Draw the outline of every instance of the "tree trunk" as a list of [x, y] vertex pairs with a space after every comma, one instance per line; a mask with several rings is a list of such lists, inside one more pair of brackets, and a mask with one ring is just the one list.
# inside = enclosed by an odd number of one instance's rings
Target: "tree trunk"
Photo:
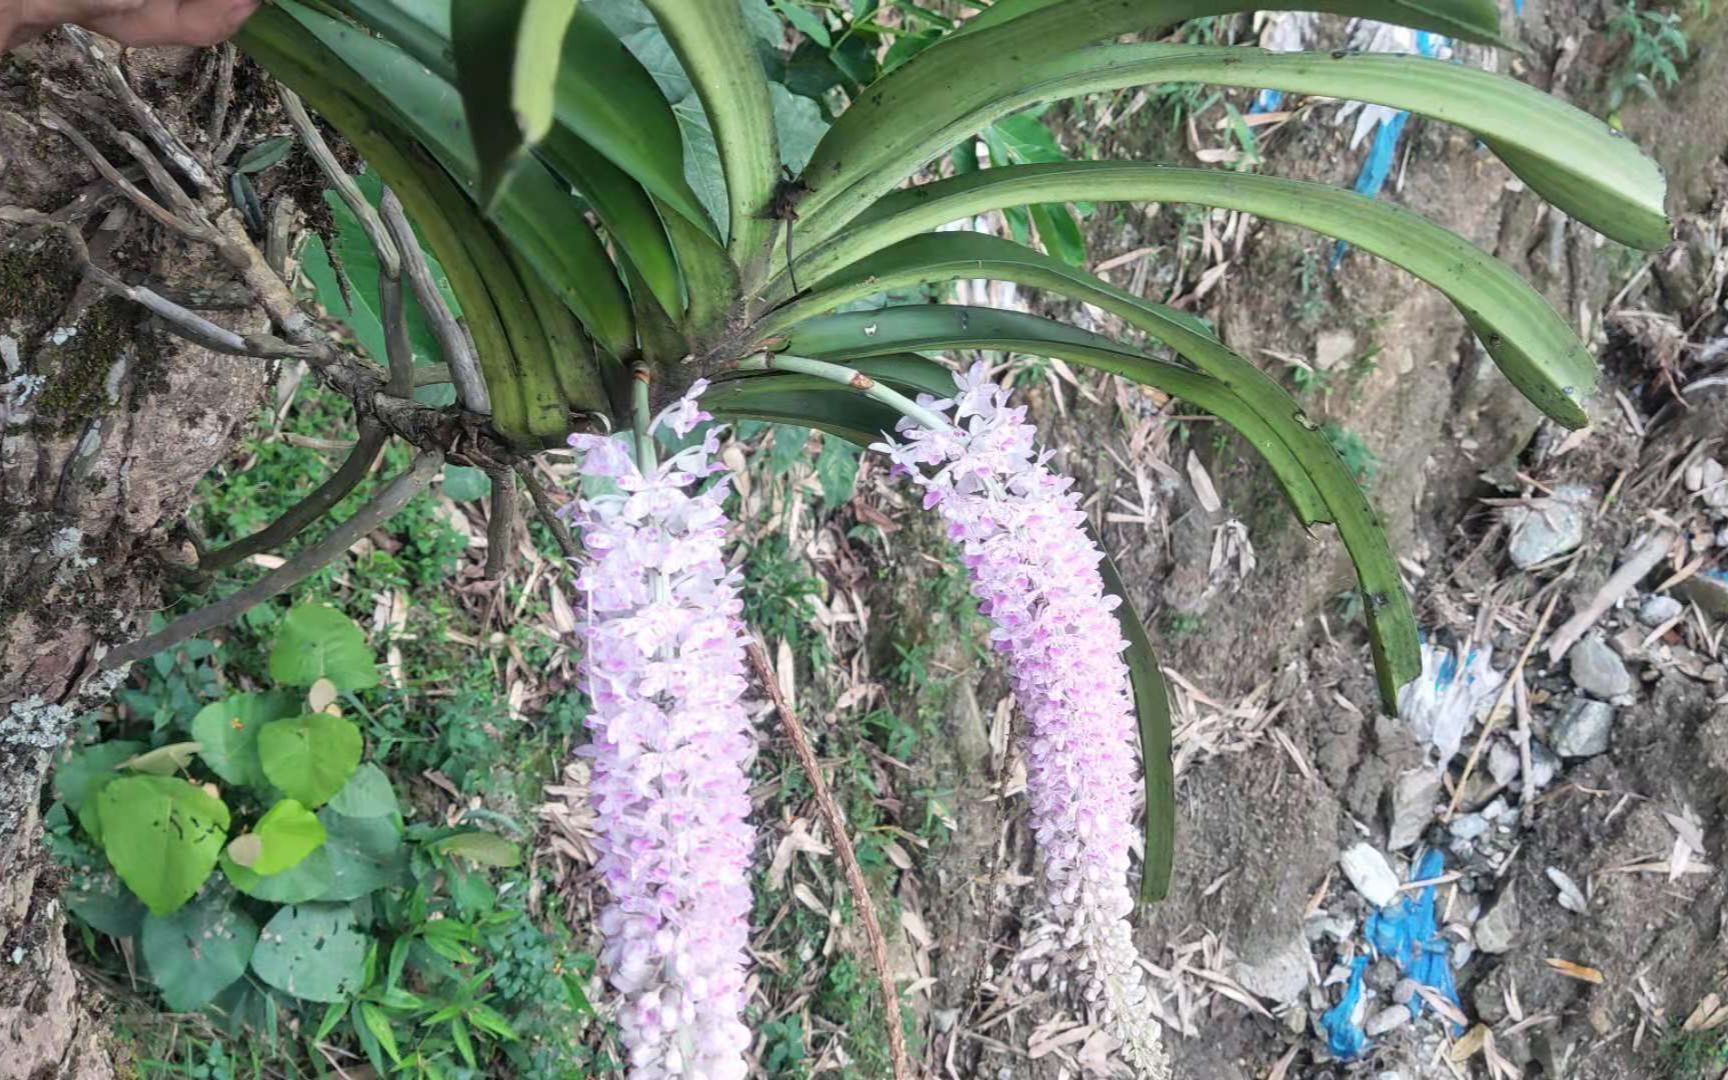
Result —
[[[42, 785], [79, 712], [101, 703], [120, 673], [91, 677], [106, 646], [138, 636], [157, 601], [162, 568], [182, 558], [176, 530], [198, 479], [227, 454], [251, 416], [269, 376], [265, 362], [211, 354], [162, 333], [138, 306], [106, 295], [82, 277], [62, 236], [0, 225], [0, 939], [0, 1078], [83, 1078], [115, 1075], [98, 1004], [82, 996], [65, 947], [59, 874], [41, 841]], [[0, 59], [0, 204], [58, 213], [78, 221], [96, 261], [121, 272], [146, 274], [171, 289], [223, 279], [206, 255], [138, 220], [65, 138], [35, 123], [41, 103], [95, 88], [66, 45], [54, 39]], [[192, 88], [203, 64], [193, 51], [156, 51], [131, 57], [133, 86], [197, 145], [187, 110], [208, 108]], [[262, 321], [243, 313], [241, 330], [257, 329]], [[104, 146], [114, 162], [126, 160], [120, 147]], [[116, 109], [108, 118], [125, 128], [127, 119]]]

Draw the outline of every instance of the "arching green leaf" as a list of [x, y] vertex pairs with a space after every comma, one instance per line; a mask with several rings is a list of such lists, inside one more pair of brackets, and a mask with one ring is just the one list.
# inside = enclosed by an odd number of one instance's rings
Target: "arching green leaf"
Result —
[[457, 3], [453, 8], [452, 41], [458, 86], [470, 130], [474, 132], [478, 161], [479, 203], [489, 211], [530, 148], [546, 137], [552, 126], [562, 44], [580, 0], [488, 0], [484, 3]]
[[1107, 593], [1120, 599], [1115, 613], [1127, 644], [1123, 657], [1128, 666], [1134, 697], [1145, 788], [1144, 849], [1140, 904], [1161, 901], [1168, 893], [1173, 865], [1176, 814], [1171, 711], [1167, 686], [1148, 634], [1113, 561], [1106, 551], [1099, 565]]
[[[1017, 3], [997, 26], [987, 13], [980, 29], [948, 37], [876, 82], [858, 97], [824, 137], [804, 175], [812, 190], [799, 210], [815, 240], [839, 228], [963, 136], [984, 126], [972, 121], [994, 102], [1025, 90], [1027, 69], [1091, 44], [1129, 33], [1172, 27], [1192, 18], [1265, 8], [1263, 0], [1167, 0], [1159, 5], [1125, 0], [1052, 0], [1043, 4]], [[1492, 0], [1273, 0], [1271, 8], [1329, 12], [1400, 24], [1477, 42], [1498, 42], [1498, 8]], [[950, 138], [943, 132], [956, 122], [972, 126]]]
[[850, 362], [857, 357], [913, 350], [984, 348], [1055, 357], [1126, 377], [1180, 397], [1212, 413], [1234, 428], [1262, 454], [1288, 495], [1324, 479], [1323, 498], [1340, 522], [1363, 586], [1364, 605], [1381, 693], [1389, 708], [1395, 708], [1398, 690], [1421, 672], [1414, 617], [1380, 524], [1365, 497], [1336, 460], [1335, 452], [1305, 446], [1302, 458], [1231, 388], [1211, 377], [1152, 359], [1095, 334], [1021, 313], [946, 305], [922, 305], [821, 317], [803, 322], [788, 335], [783, 352]]
[[1539, 408], [1565, 426], [1580, 427], [1589, 420], [1580, 402], [1596, 384], [1593, 358], [1556, 311], [1511, 269], [1458, 236], [1417, 215], [1377, 200], [1318, 184], [1253, 175], [1122, 162], [1077, 162], [1068, 164], [1017, 166], [961, 175], [895, 193], [883, 199], [854, 225], [798, 260], [799, 275], [820, 279], [909, 236], [996, 208], [1054, 201], [1099, 201], [1187, 202], [1241, 211], [1311, 229], [1346, 241], [1409, 271], [1447, 295], [1468, 320], [1501, 370]]

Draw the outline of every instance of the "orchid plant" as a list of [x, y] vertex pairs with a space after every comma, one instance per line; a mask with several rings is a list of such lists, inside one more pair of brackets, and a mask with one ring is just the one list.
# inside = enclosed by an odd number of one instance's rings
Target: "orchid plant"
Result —
[[[1509, 268], [1420, 216], [1353, 192], [1257, 174], [1127, 161], [1048, 162], [947, 170], [942, 155], [1018, 112], [1051, 101], [1148, 84], [1195, 82], [1364, 101], [1469, 129], [1527, 187], [1610, 239], [1652, 250], [1670, 239], [1658, 168], [1600, 120], [1507, 77], [1424, 57], [1180, 45], [1155, 40], [1180, 20], [1261, 8], [1265, 0], [999, 0], [867, 84], [843, 87], [819, 109], [766, 77], [783, 30], [762, 0], [276, 0], [245, 26], [240, 46], [346, 138], [385, 187], [377, 208], [332, 176], [378, 248], [388, 378], [348, 374], [345, 388], [369, 389], [357, 456], [363, 472], [385, 435], [456, 435], [433, 451], [499, 471], [568, 442], [588, 480], [570, 511], [582, 546], [572, 570], [584, 600], [581, 639], [605, 887], [604, 960], [635, 1077], [743, 1076], [750, 758], [738, 582], [727, 566], [716, 421], [745, 418], [813, 427], [883, 452], [945, 523], [988, 618], [1027, 723], [1028, 797], [1050, 904], [1063, 923], [1088, 1001], [1144, 1076], [1167, 1072], [1129, 930], [1136, 785], [1146, 789], [1141, 897], [1160, 897], [1168, 884], [1174, 819], [1167, 705], [1145, 632], [1066, 479], [1055, 474], [1022, 410], [976, 368], [958, 376], [930, 355], [978, 349], [1054, 358], [1153, 387], [1219, 418], [1259, 451], [1303, 524], [1334, 524], [1359, 573], [1375, 667], [1388, 708], [1421, 667], [1411, 606], [1375, 512], [1319, 428], [1280, 386], [1193, 316], [1138, 297], [1028, 244], [952, 225], [995, 210], [1115, 202], [1192, 203], [1306, 227], [1396, 264], [1449, 296], [1511, 382], [1558, 424], [1584, 425], [1595, 364], [1563, 318]], [[1003, 280], [1102, 308], [1132, 329], [1119, 339], [1018, 312], [943, 303], [892, 304], [894, 292], [966, 279]], [[1502, 45], [1494, 0], [1316, 0], [1303, 6], [1487, 45]], [[435, 363], [412, 368], [402, 277], [436, 338]], [[401, 406], [411, 385], [453, 383], [457, 402], [436, 421]], [[314, 341], [303, 313], [278, 302], [269, 313], [291, 342]], [[448, 280], [448, 292], [428, 286], [423, 242]], [[294, 94], [284, 97], [303, 138], [318, 138]], [[689, 444], [660, 460], [657, 432]]]

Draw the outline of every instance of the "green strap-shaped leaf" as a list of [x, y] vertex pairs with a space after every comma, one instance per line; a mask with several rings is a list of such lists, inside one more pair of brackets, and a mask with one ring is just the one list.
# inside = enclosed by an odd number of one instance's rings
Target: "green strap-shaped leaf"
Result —
[[1096, 334], [1021, 313], [943, 305], [920, 305], [821, 317], [804, 322], [789, 335], [784, 350], [799, 355], [850, 361], [856, 357], [912, 350], [986, 348], [1054, 357], [1124, 376], [1182, 398], [1210, 412], [1232, 426], [1261, 453], [1287, 493], [1326, 477], [1327, 504], [1349, 528], [1350, 550], [1364, 589], [1364, 605], [1382, 700], [1395, 709], [1398, 690], [1421, 672], [1414, 617], [1378, 519], [1357, 486], [1338, 484], [1336, 470], [1324, 465], [1328, 458], [1312, 454], [1301, 460], [1237, 393], [1214, 378], [1143, 356]]
[[[969, 117], [1025, 87], [1024, 71], [1051, 58], [1128, 33], [1171, 27], [1189, 19], [1266, 8], [1264, 0], [1167, 0], [1157, 4], [1133, 0], [1052, 0], [1042, 5], [1017, 2], [1000, 24], [953, 36], [928, 48], [862, 92], [823, 138], [804, 174], [812, 189], [800, 206], [801, 220], [814, 239], [839, 228], [945, 148], [937, 134], [962, 117]], [[1369, 18], [1431, 31], [1473, 42], [1499, 42], [1498, 8], [1492, 0], [1271, 0], [1271, 9], [1317, 11]]]
[[[498, 199], [492, 215], [505, 235], [554, 292], [610, 351], [626, 352], [634, 343], [628, 299], [604, 248], [568, 191], [539, 160], [523, 160], [508, 190]], [[426, 147], [475, 200], [479, 202], [479, 166], [473, 137], [463, 115], [462, 104], [454, 88], [388, 42], [290, 0], [274, 4], [312, 33], [348, 71], [329, 73], [329, 77], [346, 80], [351, 73], [374, 92], [381, 107]]]
[[654, 201], [631, 177], [565, 127], [559, 126], [553, 130], [541, 147], [542, 158], [575, 187], [588, 202], [619, 250], [629, 259], [635, 271], [667, 312], [681, 314], [684, 310], [684, 292], [676, 257]]
[[1140, 381], [1186, 400], [1213, 413], [1236, 429], [1264, 458], [1292, 499], [1311, 512], [1323, 512], [1323, 503], [1301, 464], [1268, 424], [1224, 385], [1205, 375], [1147, 357], [1103, 337], [1067, 325], [1014, 312], [950, 305], [920, 305], [818, 317], [805, 321], [790, 332], [784, 351], [800, 356], [844, 361], [887, 353], [958, 348], [990, 348], [1070, 359], [1126, 375], [1131, 367]]
[[1596, 384], [1592, 355], [1553, 308], [1515, 272], [1464, 239], [1419, 216], [1379, 200], [1319, 184], [1254, 175], [1123, 162], [1076, 162], [990, 169], [910, 188], [884, 198], [853, 226], [798, 259], [800, 277], [821, 279], [894, 243], [940, 225], [1002, 207], [1057, 201], [1185, 202], [1240, 211], [1304, 227], [1343, 240], [1407, 270], [1446, 294], [1466, 317], [1501, 370], [1535, 404], [1554, 420], [1574, 429], [1589, 422], [1581, 401]]
[[491, 213], [499, 194], [525, 158], [529, 149], [546, 137], [552, 126], [562, 44], [580, 0], [490, 0], [455, 4], [450, 35], [456, 62], [457, 84], [478, 155], [480, 204]]
[[1176, 815], [1171, 712], [1167, 685], [1149, 638], [1114, 562], [1099, 542], [1103, 557], [1099, 566], [1107, 592], [1120, 600], [1115, 612], [1127, 645], [1124, 654], [1134, 694], [1145, 789], [1144, 860], [1139, 901], [1144, 904], [1160, 901], [1167, 895], [1173, 867]]
[[676, 51], [712, 125], [726, 181], [730, 222], [729, 250], [738, 265], [748, 265], [760, 256], [770, 239], [774, 222], [768, 215], [779, 175], [780, 156], [768, 83], [756, 46], [739, 5], [721, 0], [645, 0]]
[[[1533, 189], [1571, 215], [1630, 246], [1657, 250], [1668, 243], [1671, 231], [1664, 210], [1665, 181], [1657, 164], [1605, 123], [1547, 93], [1510, 78], [1464, 65], [1413, 56], [1373, 54], [1277, 53], [1255, 48], [1143, 43], [1092, 47], [1049, 58], [1023, 69], [1020, 82], [1002, 96], [932, 132], [917, 152], [923, 159], [938, 154], [1003, 117], [1038, 103], [1151, 83], [1198, 82], [1241, 87], [1255, 87], [1379, 103], [1460, 126], [1479, 135]], [[823, 235], [821, 222], [805, 227], [813, 242]]]
[[626, 173], [665, 206], [718, 240], [717, 228], [686, 180], [682, 132], [676, 117], [651, 74], [597, 16], [585, 9], [579, 11], [565, 40], [555, 113], [557, 126], [583, 141]]
[[773, 374], [719, 380], [703, 395], [703, 407], [721, 420], [751, 420], [807, 426], [864, 447], [880, 440], [884, 431], [892, 431], [900, 415], [887, 407], [840, 386], [817, 379], [781, 374]]

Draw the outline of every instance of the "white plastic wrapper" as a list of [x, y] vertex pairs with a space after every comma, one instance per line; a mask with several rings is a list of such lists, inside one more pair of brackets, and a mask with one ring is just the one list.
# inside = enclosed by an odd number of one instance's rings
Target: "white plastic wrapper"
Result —
[[1506, 677], [1491, 666], [1489, 649], [1469, 648], [1461, 658], [1452, 648], [1425, 642], [1422, 647], [1423, 668], [1421, 675], [1399, 693], [1399, 714], [1410, 724], [1415, 735], [1436, 752], [1438, 767], [1444, 769], [1459, 750], [1464, 737], [1487, 712]]

